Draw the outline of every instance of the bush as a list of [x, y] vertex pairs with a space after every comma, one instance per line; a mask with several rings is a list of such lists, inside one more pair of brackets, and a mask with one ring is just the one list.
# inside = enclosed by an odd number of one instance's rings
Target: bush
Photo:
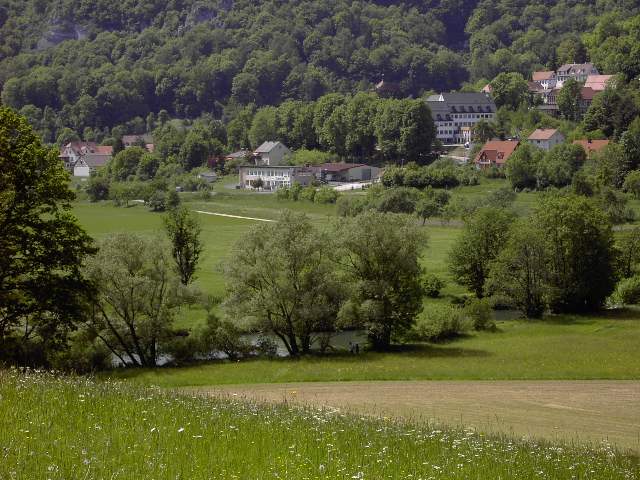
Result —
[[628, 173], [625, 178], [623, 185], [623, 190], [628, 193], [630, 193], [636, 198], [640, 198], [640, 170], [635, 170]]
[[111, 354], [103, 343], [85, 330], [79, 330], [70, 336], [68, 343], [68, 348], [52, 353], [50, 360], [50, 364], [53, 369], [80, 374], [85, 374], [108, 369], [111, 365]]
[[349, 196], [340, 196], [336, 202], [337, 208], [337, 212], [338, 216], [343, 217], [354, 217], [359, 214], [363, 212], [368, 208], [368, 204], [367, 199], [361, 197]]
[[438, 342], [457, 337], [468, 331], [472, 326], [463, 313], [462, 309], [450, 306], [440, 305], [433, 305], [423, 311], [409, 334], [409, 339], [416, 340]]
[[210, 312], [207, 317], [207, 323], [205, 327], [199, 334], [199, 348], [201, 353], [205, 356], [217, 351], [225, 353], [230, 360], [235, 360], [249, 355], [253, 348], [246, 340], [242, 338], [244, 332], [232, 322], [227, 320], [221, 320], [214, 314]]
[[166, 192], [160, 190], [156, 190], [151, 196], [148, 200], [147, 205], [150, 210], [154, 212], [162, 212], [166, 210], [167, 206], [167, 196]]
[[184, 365], [193, 362], [199, 352], [200, 343], [198, 338], [186, 332], [178, 332], [175, 336], [169, 340], [164, 342], [162, 352], [172, 357], [172, 363], [178, 366]]
[[617, 285], [613, 295], [611, 296], [614, 303], [625, 305], [631, 305], [640, 303], [640, 275], [635, 275], [635, 276], [621, 280]]
[[334, 189], [329, 187], [322, 187], [316, 191], [314, 202], [321, 204], [332, 204], [336, 202], [340, 194]]
[[103, 176], [92, 175], [89, 180], [86, 188], [86, 192], [91, 202], [95, 202], [108, 199], [109, 195], [110, 185], [109, 179]]
[[431, 298], [438, 298], [440, 295], [440, 291], [445, 287], [445, 282], [434, 274], [426, 274], [423, 280], [423, 287], [425, 295]]
[[302, 189], [300, 196], [301, 199], [307, 200], [313, 203], [316, 195], [316, 189], [315, 187], [310, 185]]
[[488, 299], [485, 298], [481, 299], [469, 299], [464, 308], [464, 313], [473, 326], [474, 330], [491, 330], [495, 329], [495, 322], [493, 318], [493, 312]]

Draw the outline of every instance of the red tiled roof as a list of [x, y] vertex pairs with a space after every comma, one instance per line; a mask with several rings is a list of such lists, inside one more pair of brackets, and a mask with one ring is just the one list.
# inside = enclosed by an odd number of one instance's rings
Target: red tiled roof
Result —
[[513, 153], [520, 143], [516, 140], [499, 141], [497, 140], [493, 140], [486, 143], [477, 155], [475, 159], [475, 163], [503, 165]]
[[598, 152], [604, 148], [610, 143], [609, 140], [591, 140], [584, 139], [580, 140], [573, 140], [573, 144], [582, 146], [587, 153], [589, 154], [593, 152]]
[[581, 95], [582, 99], [587, 100], [593, 100], [593, 99], [598, 92], [589, 87], [582, 87], [581, 91]]
[[537, 72], [533, 72], [532, 77], [533, 81], [537, 82], [551, 79], [555, 74], [555, 72], [553, 71], [539, 71]]
[[557, 129], [537, 129], [527, 138], [530, 140], [548, 140], [554, 136], [558, 131]]
[[588, 75], [584, 86], [591, 88], [595, 91], [604, 91], [607, 85], [611, 80], [615, 76], [611, 75]]
[[112, 155], [113, 153], [113, 147], [111, 146], [96, 146], [94, 149], [94, 153], [102, 155]]

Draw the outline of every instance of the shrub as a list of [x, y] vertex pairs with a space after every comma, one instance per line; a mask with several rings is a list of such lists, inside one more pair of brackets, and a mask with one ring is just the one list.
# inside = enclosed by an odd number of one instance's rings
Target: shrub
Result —
[[624, 180], [623, 187], [624, 191], [632, 194], [636, 198], [640, 198], [640, 170], [635, 170], [628, 173]]
[[199, 334], [199, 348], [201, 353], [206, 356], [214, 352], [219, 351], [225, 353], [230, 360], [235, 360], [239, 358], [247, 356], [252, 350], [252, 346], [243, 337], [243, 332], [238, 326], [227, 320], [221, 320], [211, 312], [207, 316], [207, 323], [205, 327]]
[[338, 216], [343, 217], [354, 217], [359, 214], [365, 211], [368, 207], [368, 203], [366, 198], [351, 196], [340, 196], [337, 200], [337, 212]]
[[322, 187], [317, 190], [314, 201], [320, 204], [332, 204], [336, 202], [340, 194], [334, 189], [329, 187]]
[[495, 323], [493, 317], [493, 312], [488, 299], [485, 298], [481, 299], [469, 299], [464, 308], [464, 313], [471, 323], [475, 330], [490, 330], [495, 329]]
[[177, 334], [172, 338], [163, 343], [163, 352], [172, 358], [172, 363], [178, 366], [187, 364], [193, 362], [199, 352], [200, 343], [198, 338], [186, 332], [177, 332]]
[[445, 282], [440, 278], [434, 274], [425, 274], [423, 281], [423, 287], [425, 295], [431, 298], [439, 298], [440, 292], [445, 286]]
[[154, 212], [161, 212], [166, 210], [167, 204], [167, 195], [164, 191], [156, 190], [151, 196], [147, 204], [149, 209]]
[[616, 303], [626, 305], [636, 304], [640, 303], [640, 275], [635, 275], [635, 276], [621, 280], [617, 285], [614, 293], [612, 296], [612, 300]]
[[409, 334], [409, 338], [415, 340], [438, 342], [453, 338], [463, 334], [471, 328], [472, 326], [463, 313], [462, 309], [450, 306], [438, 305], [433, 305], [423, 311]]
[[316, 187], [310, 185], [302, 189], [300, 196], [300, 198], [312, 202], [314, 201], [316, 194]]
[[106, 200], [109, 196], [110, 183], [108, 178], [104, 177], [105, 176], [92, 175], [89, 180], [86, 188], [86, 192], [91, 202], [96, 202], [102, 200]]

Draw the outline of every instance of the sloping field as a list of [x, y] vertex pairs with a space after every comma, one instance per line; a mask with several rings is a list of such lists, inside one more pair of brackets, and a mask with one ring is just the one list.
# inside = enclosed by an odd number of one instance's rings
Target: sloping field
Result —
[[216, 395], [221, 394], [271, 402], [283, 402], [335, 408], [345, 411], [392, 417], [401, 417], [416, 421], [468, 427], [487, 433], [503, 433], [520, 437], [539, 438], [600, 445], [603, 441], [640, 454], [640, 381], [416, 381], [412, 382], [348, 382], [269, 384], [212, 387], [199, 390]]

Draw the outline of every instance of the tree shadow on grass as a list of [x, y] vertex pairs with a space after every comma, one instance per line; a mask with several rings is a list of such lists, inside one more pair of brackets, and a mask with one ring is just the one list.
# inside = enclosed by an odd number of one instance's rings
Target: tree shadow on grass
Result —
[[493, 355], [492, 353], [482, 350], [470, 348], [457, 347], [445, 343], [441, 344], [413, 344], [395, 345], [385, 353], [396, 353], [405, 356], [409, 356], [419, 358], [436, 358], [459, 357], [488, 357]]
[[633, 307], [618, 308], [602, 310], [598, 312], [594, 312], [586, 314], [551, 314], [546, 316], [537, 322], [543, 323], [563, 325], [588, 325], [600, 320], [640, 321], [640, 310]]

